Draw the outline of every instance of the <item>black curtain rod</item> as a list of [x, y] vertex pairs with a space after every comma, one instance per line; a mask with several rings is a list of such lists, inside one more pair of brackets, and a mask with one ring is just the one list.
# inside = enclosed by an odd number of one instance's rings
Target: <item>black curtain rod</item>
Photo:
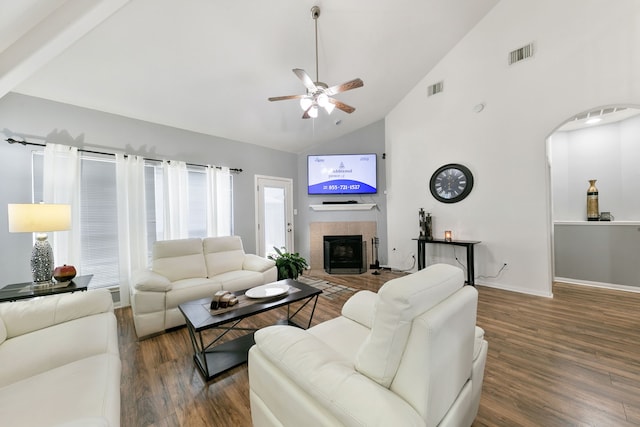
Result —
[[[12, 138], [9, 138], [5, 140], [10, 144], [14, 144], [18, 143], [24, 146], [28, 145], [35, 146], [45, 147], [47, 144], [36, 143], [25, 141], [19, 141]], [[78, 151], [88, 153], [94, 154], [115, 156], [115, 154], [111, 153], [82, 149], [78, 148]], [[229, 170], [235, 173], [239, 173], [243, 172], [243, 169], [239, 168], [230, 168]], [[191, 166], [206, 167], [206, 165], [201, 165], [197, 164], [187, 163], [187, 165]], [[151, 161], [162, 162], [162, 160], [154, 159], [145, 157], [144, 159]], [[218, 169], [221, 169], [220, 165], [215, 167]], [[125, 158], [127, 155], [125, 153]]]

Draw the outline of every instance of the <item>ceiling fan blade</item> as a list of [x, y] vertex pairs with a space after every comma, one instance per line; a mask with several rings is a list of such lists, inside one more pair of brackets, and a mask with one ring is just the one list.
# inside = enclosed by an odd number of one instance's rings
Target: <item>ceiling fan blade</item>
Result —
[[293, 71], [303, 83], [306, 88], [310, 91], [315, 93], [318, 89], [313, 81], [305, 71], [301, 69], [293, 69]]
[[287, 96], [283, 96], [273, 97], [268, 98], [269, 101], [276, 101], [294, 99], [298, 99], [302, 98], [307, 95], [291, 95]]
[[333, 98], [329, 97], [328, 99], [330, 103], [334, 104], [337, 108], [345, 112], [350, 114], [355, 111], [355, 108]]
[[346, 91], [353, 89], [358, 88], [363, 86], [363, 82], [359, 77], [348, 82], [325, 89], [324, 93], [330, 96]]

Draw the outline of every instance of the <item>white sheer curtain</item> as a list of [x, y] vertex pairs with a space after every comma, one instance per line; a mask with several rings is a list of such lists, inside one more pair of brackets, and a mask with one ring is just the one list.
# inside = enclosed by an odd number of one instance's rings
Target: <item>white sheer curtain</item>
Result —
[[44, 151], [43, 178], [43, 202], [50, 203], [71, 204], [71, 229], [67, 231], [51, 233], [50, 239], [54, 254], [54, 266], [65, 264], [74, 265], [79, 269], [80, 263], [80, 211], [79, 196], [80, 170], [80, 158], [77, 148], [64, 145], [46, 143]]
[[164, 195], [164, 238], [168, 240], [171, 239], [180, 239], [189, 237], [188, 222], [189, 195], [188, 186], [188, 172], [186, 163], [182, 161], [163, 161]]
[[116, 154], [116, 175], [118, 215], [119, 280], [121, 304], [125, 306], [129, 305], [129, 285], [132, 272], [146, 268], [148, 255], [147, 237], [145, 191], [145, 182], [144, 178], [145, 166], [144, 158], [137, 156], [126, 156], [122, 154]]
[[209, 166], [206, 169], [207, 183], [207, 231], [208, 236], [226, 236], [231, 234], [232, 228], [231, 208], [232, 201], [230, 171], [228, 167], [221, 167]]

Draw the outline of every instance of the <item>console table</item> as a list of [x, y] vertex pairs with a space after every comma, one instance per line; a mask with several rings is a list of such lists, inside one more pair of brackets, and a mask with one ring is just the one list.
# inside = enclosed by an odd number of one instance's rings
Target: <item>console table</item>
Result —
[[417, 241], [418, 251], [418, 270], [423, 269], [426, 265], [426, 244], [443, 244], [448, 245], [461, 246], [466, 248], [467, 268], [467, 279], [466, 284], [475, 286], [474, 277], [474, 245], [482, 242], [476, 241], [455, 240], [447, 241], [443, 239], [435, 239], [429, 240], [421, 238], [413, 239]]
[[94, 275], [84, 275], [76, 277], [69, 282], [57, 283], [51, 286], [34, 287], [31, 282], [7, 285], [0, 287], [0, 302], [14, 301], [18, 300], [50, 295], [80, 291], [86, 291], [89, 283]]

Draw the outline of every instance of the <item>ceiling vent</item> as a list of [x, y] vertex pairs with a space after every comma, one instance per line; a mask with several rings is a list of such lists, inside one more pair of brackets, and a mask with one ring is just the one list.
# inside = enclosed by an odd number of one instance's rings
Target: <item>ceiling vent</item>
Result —
[[525, 59], [532, 57], [534, 53], [534, 47], [533, 42], [527, 45], [512, 51], [509, 54], [509, 65], [512, 65]]
[[440, 81], [428, 87], [428, 96], [432, 96], [443, 91], [443, 81]]
[[626, 107], [611, 107], [607, 108], [598, 109], [576, 115], [573, 120], [580, 120], [598, 118], [602, 118], [602, 116], [616, 112], [620, 112], [626, 110]]

